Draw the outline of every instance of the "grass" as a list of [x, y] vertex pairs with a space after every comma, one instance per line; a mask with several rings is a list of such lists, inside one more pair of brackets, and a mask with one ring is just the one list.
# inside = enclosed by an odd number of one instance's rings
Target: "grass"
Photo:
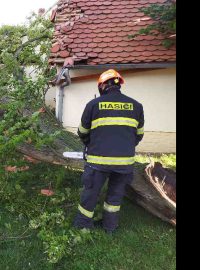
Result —
[[[46, 265], [45, 254], [41, 253], [42, 247], [42, 243], [37, 238], [35, 234], [31, 238], [13, 241], [9, 241], [0, 245], [0, 270], [21, 270], [29, 269], [36, 270], [53, 269], [88, 270], [142, 270], [176, 270], [175, 263], [176, 252], [175, 248], [176, 236], [176, 232], [174, 228], [154, 217], [141, 208], [125, 200], [122, 208], [120, 228], [114, 237], [108, 236], [100, 230], [94, 236], [94, 240], [86, 245], [81, 244], [75, 248], [71, 257], [69, 256], [61, 261], [58, 265]], [[15, 235], [20, 235], [26, 226], [26, 220], [12, 216], [1, 210], [0, 232], [5, 230]], [[8, 224], [12, 224], [10, 228]]]
[[[142, 208], [133, 204], [128, 199], [124, 199], [121, 212], [120, 227], [115, 235], [111, 237], [107, 235], [102, 231], [98, 230], [92, 234], [92, 241], [83, 244], [81, 243], [74, 248], [71, 254], [64, 258], [57, 264], [47, 264], [46, 256], [43, 251], [42, 243], [37, 237], [36, 233], [28, 231], [25, 235], [31, 236], [23, 239], [9, 239], [5, 242], [0, 242], [0, 270], [66, 270], [176, 270], [176, 229], [153, 216]], [[9, 212], [4, 205], [0, 205], [0, 236], [5, 235], [6, 237], [21, 236], [27, 227], [28, 221], [25, 215]], [[158, 159], [167, 167], [175, 168], [176, 159], [174, 155], [164, 155]], [[149, 161], [147, 156], [137, 156], [136, 161], [145, 164]], [[72, 218], [76, 210], [74, 208]], [[77, 191], [77, 198], [80, 193]], [[158, 158], [152, 158], [156, 161]], [[77, 184], [78, 180], [74, 179]]]
[[149, 163], [151, 161], [160, 162], [162, 163], [164, 167], [166, 167], [170, 168], [174, 170], [176, 169], [176, 155], [172, 154], [166, 155], [168, 154], [163, 154], [160, 156], [154, 156], [142, 155], [138, 155], [135, 157], [135, 161], [138, 163], [143, 164]]
[[162, 269], [171, 270], [175, 269], [175, 230], [168, 225], [161, 222], [147, 213], [142, 209], [136, 206], [133, 206], [130, 202], [126, 200], [122, 207], [120, 228], [114, 237], [109, 237], [103, 233], [100, 233], [99, 238], [89, 247], [80, 246], [77, 250], [77, 255], [74, 260], [69, 263], [69, 269], [86, 270], [86, 269], [97, 270], [127, 270], [131, 269], [136, 270], [160, 270]]

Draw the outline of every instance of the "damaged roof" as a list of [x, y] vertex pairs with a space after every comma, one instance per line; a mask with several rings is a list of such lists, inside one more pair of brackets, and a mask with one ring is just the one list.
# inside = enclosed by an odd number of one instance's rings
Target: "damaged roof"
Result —
[[57, 5], [57, 9], [52, 12], [51, 20], [55, 23], [55, 28], [49, 63], [54, 64], [76, 65], [80, 64], [93, 65], [116, 64], [124, 64], [133, 63], [131, 64], [148, 63], [175, 62], [176, 58], [176, 50], [175, 46], [168, 49], [162, 45], [163, 40], [163, 36], [140, 35], [133, 39], [129, 39], [129, 35], [134, 35], [139, 29], [143, 28], [152, 23], [152, 20], [142, 13], [140, 8], [149, 6], [151, 4], [163, 4], [166, 0], [105, 0], [60, 0]]

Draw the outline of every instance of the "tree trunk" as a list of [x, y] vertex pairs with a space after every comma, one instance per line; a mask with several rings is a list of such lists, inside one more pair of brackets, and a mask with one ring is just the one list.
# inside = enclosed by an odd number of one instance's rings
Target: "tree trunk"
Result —
[[142, 171], [135, 170], [135, 176], [133, 181], [129, 187], [127, 187], [127, 195], [131, 200], [136, 202], [154, 215], [171, 224], [176, 227], [176, 173], [173, 171], [162, 167], [162, 164], [158, 163], [151, 163], [146, 166], [145, 170], [141, 172]]
[[[36, 160], [53, 164], [60, 165], [77, 169], [83, 169], [84, 167], [84, 161], [82, 160], [68, 159], [63, 157], [61, 152], [58, 151], [51, 147], [45, 147], [40, 150], [35, 149], [32, 145], [26, 144], [24, 144], [19, 147], [18, 146], [18, 151], [23, 154], [31, 157], [35, 159]], [[64, 144], [63, 146], [63, 150], [65, 148]]]

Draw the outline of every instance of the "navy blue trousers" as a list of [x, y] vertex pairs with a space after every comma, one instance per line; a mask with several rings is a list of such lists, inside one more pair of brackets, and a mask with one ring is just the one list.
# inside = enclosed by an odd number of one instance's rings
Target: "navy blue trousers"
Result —
[[93, 220], [94, 210], [96, 206], [101, 190], [105, 183], [108, 178], [108, 189], [105, 202], [104, 203], [103, 226], [105, 230], [112, 231], [118, 227], [120, 207], [125, 194], [125, 190], [126, 184], [131, 183], [133, 179], [133, 173], [126, 174], [122, 174], [114, 172], [105, 172], [96, 170], [93, 168], [86, 165], [84, 172], [82, 176], [82, 182], [84, 186], [84, 189], [81, 195], [81, 201], [79, 207], [79, 211], [75, 219], [74, 223], [75, 227], [82, 228], [94, 228]]

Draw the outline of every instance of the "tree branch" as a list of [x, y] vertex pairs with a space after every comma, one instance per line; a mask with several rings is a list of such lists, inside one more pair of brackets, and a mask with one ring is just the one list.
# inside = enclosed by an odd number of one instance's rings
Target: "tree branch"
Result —
[[31, 43], [38, 40], [46, 38], [50, 38], [49, 37], [46, 33], [44, 36], [44, 34], [40, 36], [29, 40], [22, 44], [17, 50], [14, 56], [16, 57], [14, 58], [18, 58], [18, 56], [23, 49]]

